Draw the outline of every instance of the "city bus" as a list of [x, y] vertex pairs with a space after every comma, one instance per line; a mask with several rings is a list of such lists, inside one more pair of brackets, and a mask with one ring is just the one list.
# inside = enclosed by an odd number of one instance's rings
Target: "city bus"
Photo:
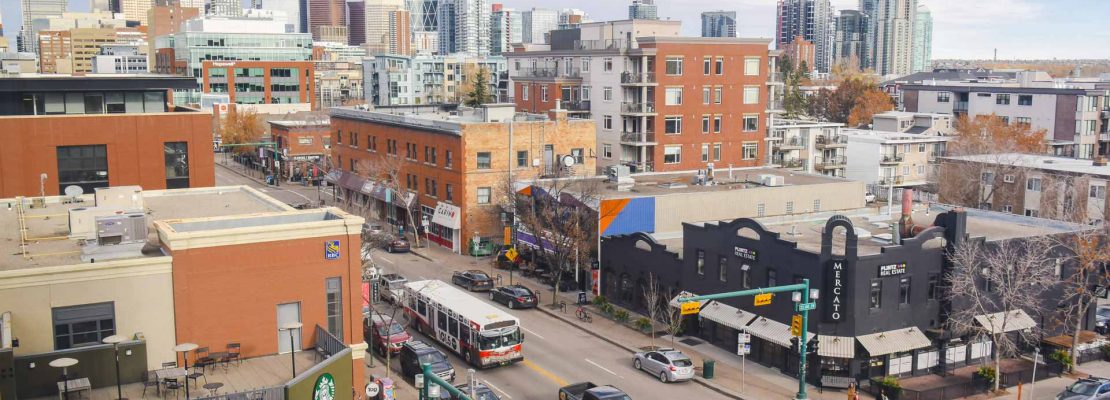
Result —
[[519, 319], [497, 307], [490, 305], [455, 287], [439, 280], [424, 280], [405, 284], [404, 307], [413, 327], [420, 332], [432, 338], [460, 356], [468, 363], [478, 368], [489, 368], [506, 365], [523, 360], [522, 346], [524, 338]]

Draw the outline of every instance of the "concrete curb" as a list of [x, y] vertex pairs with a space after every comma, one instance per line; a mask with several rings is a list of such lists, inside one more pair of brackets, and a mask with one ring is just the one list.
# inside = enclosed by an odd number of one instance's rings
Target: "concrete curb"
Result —
[[[546, 308], [544, 304], [535, 308], [573, 327], [604, 341], [633, 353], [640, 351], [640, 350], [626, 345], [599, 334], [579, 324], [577, 324], [565, 317]], [[718, 393], [733, 399], [740, 400], [749, 400], [704, 378], [695, 376], [694, 382]]]
[[409, 252], [419, 257], [431, 262], [437, 262], [437, 261], [428, 256], [425, 255], [411, 248]]

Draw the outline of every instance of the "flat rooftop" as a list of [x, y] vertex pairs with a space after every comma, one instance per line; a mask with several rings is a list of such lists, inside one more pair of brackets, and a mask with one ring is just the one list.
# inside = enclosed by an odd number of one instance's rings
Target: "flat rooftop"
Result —
[[847, 179], [817, 174], [802, 173], [783, 169], [767, 168], [736, 168], [730, 173], [728, 168], [714, 170], [714, 185], [700, 185], [693, 183], [698, 173], [694, 171], [667, 173], [657, 173], [635, 174], [631, 176], [635, 182], [631, 190], [625, 191], [617, 190], [617, 184], [606, 181], [603, 177], [591, 178], [590, 181], [601, 181], [599, 197], [603, 199], [643, 197], [696, 193], [773, 188], [759, 183], [759, 176], [764, 175], [774, 175], [783, 177], [783, 186], [799, 186], [851, 182]]
[[531, 114], [517, 114], [513, 103], [496, 103], [494, 104], [485, 104], [477, 108], [463, 107], [452, 105], [428, 105], [394, 106], [368, 108], [359, 106], [349, 107], [334, 107], [330, 109], [330, 117], [366, 121], [380, 124], [409, 127], [409, 128], [460, 134], [463, 125], [468, 124], [506, 122], [510, 120], [518, 122], [537, 122], [548, 121], [547, 115]]
[[196, 78], [167, 75], [141, 74], [96, 74], [76, 75], [24, 73], [17, 75], [0, 77], [0, 93], [9, 92], [61, 91], [78, 92], [99, 91], [144, 90], [194, 89], [196, 85]]
[[312, 121], [298, 120], [271, 120], [266, 122], [270, 123], [270, 124], [289, 128], [306, 127], [329, 127], [331, 123], [327, 120]]
[[[77, 240], [68, 238], [70, 231], [68, 214], [71, 209], [94, 207], [93, 194], [79, 196], [75, 202], [73, 198], [58, 196], [46, 197], [46, 207], [32, 206], [32, 198], [23, 198], [23, 210], [28, 240], [25, 247], [21, 246], [19, 213], [16, 199], [0, 199], [0, 248], [0, 271], [39, 267], [70, 265], [81, 263], [81, 243]], [[139, 257], [153, 257], [164, 256], [153, 221], [259, 214], [294, 210], [290, 207], [253, 189], [238, 186], [228, 187], [148, 191], [142, 191], [145, 210], [147, 215], [148, 236], [147, 243]]]
[[849, 140], [856, 140], [879, 143], [889, 143], [896, 144], [907, 143], [938, 142], [946, 142], [952, 140], [954, 137], [935, 135], [926, 135], [911, 133], [855, 129], [844, 129], [840, 132], [849, 138]]
[[1088, 160], [1035, 154], [1007, 153], [1005, 154], [978, 155], [943, 157], [946, 159], [959, 160], [989, 164], [1005, 164], [1009, 166], [1060, 172], [1094, 175], [1106, 177], [1110, 177], [1110, 166], [1095, 166], [1093, 160]]

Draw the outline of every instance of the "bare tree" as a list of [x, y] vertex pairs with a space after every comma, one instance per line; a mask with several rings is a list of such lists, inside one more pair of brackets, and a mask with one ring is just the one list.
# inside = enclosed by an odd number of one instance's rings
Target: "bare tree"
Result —
[[1069, 261], [1068, 265], [1074, 269], [1063, 279], [1064, 295], [1060, 300], [1065, 304], [1068, 317], [1064, 322], [1069, 325], [1072, 336], [1071, 350], [1072, 370], [1078, 358], [1079, 339], [1082, 327], [1091, 306], [1097, 304], [1096, 288], [1110, 284], [1110, 271], [1106, 267], [1110, 262], [1110, 232], [1105, 225], [1100, 227], [1078, 232], [1058, 238], [1058, 245], [1066, 249], [1067, 258], [1062, 258], [1060, 262]]
[[988, 205], [1001, 207], [1002, 199], [995, 194], [1005, 195], [1007, 178], [1024, 177], [1027, 172], [1036, 167], [1025, 154], [1043, 152], [1045, 135], [1045, 130], [1032, 130], [1028, 124], [1018, 123], [1011, 124], [994, 115], [983, 115], [973, 117], [961, 116], [956, 123], [956, 138], [947, 143], [946, 152], [949, 156], [973, 158], [974, 162], [966, 160], [945, 160], [938, 169], [933, 180], [939, 184], [940, 202], [976, 207]]
[[650, 324], [651, 345], [655, 346], [655, 332], [654, 325], [656, 321], [660, 320], [667, 311], [668, 302], [658, 283], [658, 280], [653, 273], [649, 272], [648, 281], [646, 285], [641, 289], [646, 310]]
[[[400, 196], [403, 202], [405, 196], [411, 195], [415, 196], [414, 192], [402, 187], [400, 181], [409, 163], [397, 155], [377, 155], [367, 159], [361, 159], [357, 161], [355, 166], [356, 172], [374, 181], [375, 185], [383, 186], [386, 191], [391, 193], [391, 197], [395, 203]], [[407, 218], [414, 236], [414, 244], [419, 248], [420, 237], [416, 228], [417, 206], [418, 202], [414, 202], [406, 208]], [[353, 196], [349, 196], [346, 200], [349, 206], [355, 206]], [[396, 204], [386, 204], [391, 210]]]
[[674, 346], [675, 338], [682, 330], [683, 316], [679, 307], [673, 307], [668, 300], [660, 305], [660, 313], [661, 321], [665, 326], [665, 330], [670, 337], [670, 344], [673, 349]]
[[999, 390], [1000, 382], [997, 374], [1000, 370], [1001, 358], [1017, 354], [1019, 341], [1016, 336], [1024, 336], [1027, 341], [1037, 337], [1034, 332], [1043, 327], [1009, 333], [1004, 331], [1015, 322], [1015, 312], [1019, 310], [1043, 313], [1043, 296], [1059, 283], [1055, 273], [1054, 245], [1049, 239], [1034, 238], [988, 242], [974, 238], [959, 242], [950, 252], [949, 257], [953, 265], [946, 278], [954, 307], [948, 323], [951, 330], [960, 334], [970, 334], [978, 338], [990, 337], [994, 346], [994, 390]]

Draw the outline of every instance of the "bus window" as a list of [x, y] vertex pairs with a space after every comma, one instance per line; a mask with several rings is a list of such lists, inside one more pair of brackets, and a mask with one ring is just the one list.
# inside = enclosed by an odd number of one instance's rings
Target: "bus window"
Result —
[[471, 340], [470, 335], [471, 335], [471, 331], [469, 327], [465, 324], [461, 324], [461, 328], [460, 339], [461, 339], [463, 343], [470, 344]]
[[459, 336], [459, 325], [457, 319], [453, 318], [452, 317], [449, 321], [449, 332], [452, 337], [458, 338]]
[[437, 314], [437, 325], [440, 330], [447, 331], [447, 322], [448, 318], [446, 313], [441, 310]]
[[418, 300], [417, 306], [417, 310], [420, 315], [426, 317], [428, 316], [426, 302], [423, 300]]

